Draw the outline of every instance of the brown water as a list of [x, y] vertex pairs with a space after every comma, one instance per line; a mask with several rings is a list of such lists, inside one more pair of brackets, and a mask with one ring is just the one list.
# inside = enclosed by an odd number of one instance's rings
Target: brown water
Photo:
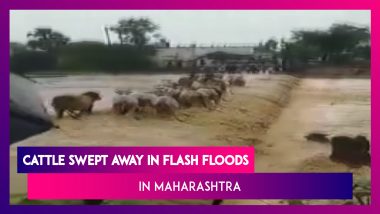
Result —
[[338, 166], [327, 169], [322, 167], [308, 168], [305, 166], [311, 158], [319, 157], [322, 162], [330, 153], [330, 145], [306, 141], [304, 136], [312, 132], [317, 132], [329, 134], [329, 136], [344, 135], [348, 136], [363, 135], [370, 139], [370, 83], [368, 79], [304, 79], [300, 82], [300, 86], [293, 91], [290, 104], [284, 109], [277, 122], [272, 125], [264, 139], [267, 149], [268, 155], [260, 159], [256, 163], [256, 168], [258, 171], [287, 172], [303, 170], [324, 171], [338, 170]]
[[[329, 158], [331, 151], [330, 145], [307, 141], [304, 136], [312, 132], [319, 132], [329, 134], [329, 136], [343, 135], [350, 136], [363, 135], [370, 139], [370, 79], [302, 79], [298, 87], [293, 90], [289, 105], [284, 109], [276, 122], [272, 124], [267, 133], [263, 139], [264, 143], [256, 147], [264, 151], [260, 156], [255, 159], [255, 166], [256, 172], [354, 172], [354, 179], [363, 178], [370, 178], [370, 168], [365, 166], [358, 168], [352, 168], [340, 163], [332, 162]], [[281, 203], [281, 201], [251, 200], [228, 200], [224, 204], [274, 204]], [[342, 203], [331, 201], [310, 201], [306, 203], [313, 204]]]

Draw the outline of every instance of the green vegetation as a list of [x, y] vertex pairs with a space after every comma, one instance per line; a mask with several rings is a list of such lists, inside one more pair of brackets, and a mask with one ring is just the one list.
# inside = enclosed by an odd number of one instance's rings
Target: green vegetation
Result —
[[126, 72], [133, 70], [151, 69], [155, 67], [152, 57], [155, 53], [155, 48], [149, 43], [151, 37], [162, 43], [166, 41], [161, 35], [156, 32], [160, 27], [148, 19], [144, 18], [135, 19], [121, 19], [118, 24], [112, 27], [111, 31], [117, 33], [120, 40], [120, 44], [105, 44], [98, 42], [89, 42], [89, 41], [70, 43], [70, 38], [61, 33], [49, 28], [37, 28], [27, 34], [28, 40], [26, 47], [18, 43], [11, 43], [11, 58], [10, 63], [12, 71], [17, 73], [49, 71], [59, 70], [62, 71], [97, 71], [120, 72]]
[[140, 48], [148, 44], [150, 38], [149, 35], [154, 33], [159, 27], [148, 19], [146, 18], [130, 18], [128, 19], [123, 19], [119, 20], [118, 24], [112, 27], [111, 26], [111, 31], [115, 32], [118, 36], [121, 45], [126, 44], [133, 45]]
[[27, 36], [29, 39], [27, 45], [33, 50], [40, 50], [49, 52], [53, 51], [62, 46], [67, 45], [70, 40], [68, 37], [59, 32], [57, 32], [49, 28], [37, 28], [33, 31], [28, 33]]
[[70, 44], [60, 49], [58, 53], [59, 59], [57, 67], [60, 70], [102, 70], [115, 72], [133, 70], [137, 70], [153, 68], [154, 64], [151, 59], [155, 52], [154, 48], [149, 46], [139, 47], [123, 45], [116, 45], [108, 46], [101, 43], [89, 42], [79, 42]]
[[35, 71], [52, 70], [57, 68], [57, 59], [56, 55], [48, 52], [26, 50], [24, 51], [15, 52], [12, 56], [10, 62], [11, 71], [14, 71], [19, 73], [23, 73], [29, 71]]
[[361, 27], [345, 24], [335, 24], [326, 30], [304, 30], [294, 31], [290, 41], [281, 40], [281, 56], [285, 61], [288, 68], [296, 67], [300, 65], [305, 65], [311, 62], [315, 62], [327, 64], [346, 64], [355, 63], [355, 61], [363, 61], [369, 64], [370, 56], [370, 35], [368, 27]]

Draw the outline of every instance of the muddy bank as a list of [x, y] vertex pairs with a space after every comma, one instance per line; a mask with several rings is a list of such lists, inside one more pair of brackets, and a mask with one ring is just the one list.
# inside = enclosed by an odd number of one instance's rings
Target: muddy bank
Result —
[[[61, 83], [59, 78], [37, 79], [42, 87], [41, 93], [47, 106], [51, 97], [64, 91], [77, 92], [78, 90], [99, 89], [105, 99], [95, 107], [94, 115], [75, 120], [67, 117], [56, 122], [62, 129], [53, 130], [25, 140], [11, 147], [10, 151], [11, 157], [11, 192], [14, 196], [15, 203], [21, 200], [26, 191], [26, 179], [24, 175], [16, 175], [16, 146], [148, 146], [201, 146], [224, 145], [258, 145], [262, 143], [262, 139], [269, 127], [279, 116], [283, 107], [288, 103], [291, 89], [297, 85], [298, 79], [294, 77], [283, 75], [268, 76], [264, 75], [247, 75], [248, 83], [246, 87], [233, 88], [233, 95], [227, 97], [217, 110], [211, 111], [201, 108], [192, 108], [179, 111], [179, 116], [184, 115], [184, 124], [175, 120], [162, 118], [149, 114], [144, 115], [141, 120], [113, 115], [110, 111], [113, 88], [127, 85], [133, 88], [148, 89], [162, 79], [177, 79], [178, 75], [147, 76], [141, 75], [134, 75], [114, 78], [105, 76], [94, 80], [94, 77], [84, 77]], [[146, 201], [140, 203], [158, 203], [175, 204], [188, 203], [196, 204], [212, 203], [209, 201]], [[261, 149], [257, 149], [256, 153], [261, 153]], [[112, 205], [117, 202], [108, 202]]]
[[292, 75], [294, 75], [300, 78], [310, 78], [331, 79], [369, 79], [370, 77], [370, 70], [369, 66], [365, 65], [366, 66], [349, 66], [351, 67], [343, 66], [317, 66], [313, 68], [308, 68], [298, 72], [293, 72]]

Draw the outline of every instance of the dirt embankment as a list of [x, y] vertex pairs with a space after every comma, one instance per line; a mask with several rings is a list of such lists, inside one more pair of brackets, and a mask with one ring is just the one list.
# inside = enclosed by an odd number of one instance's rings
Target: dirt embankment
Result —
[[348, 79], [346, 78], [355, 79], [360, 79], [358, 78], [366, 79], [370, 78], [370, 69], [368, 65], [357, 65], [355, 66], [318, 66], [310, 68], [304, 69], [304, 70], [297, 73], [292, 73], [295, 75], [304, 78], [317, 78], [332, 79], [343, 78]]

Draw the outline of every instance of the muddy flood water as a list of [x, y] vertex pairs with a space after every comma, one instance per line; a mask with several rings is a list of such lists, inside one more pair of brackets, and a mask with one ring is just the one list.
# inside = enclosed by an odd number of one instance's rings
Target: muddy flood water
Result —
[[[247, 75], [248, 86], [233, 89], [233, 94], [228, 96], [217, 110], [211, 111], [200, 108], [181, 109], [178, 115], [184, 118], [184, 123], [168, 118], [164, 118], [148, 113], [144, 114], [141, 120], [113, 115], [110, 110], [115, 87], [126, 87], [143, 91], [149, 91], [163, 79], [177, 80], [180, 75], [90, 75], [77, 76], [42, 78], [34, 78], [40, 89], [40, 93], [49, 112], [53, 114], [50, 104], [51, 99], [56, 95], [68, 93], [79, 93], [89, 90], [97, 90], [102, 94], [102, 100], [95, 104], [94, 115], [84, 117], [78, 120], [74, 120], [68, 117], [55, 121], [62, 129], [48, 131], [40, 135], [32, 137], [11, 146], [11, 201], [16, 204], [26, 194], [26, 177], [16, 173], [16, 152], [17, 146], [138, 146], [146, 145], [165, 146], [176, 146], [251, 145], [255, 146], [255, 172], [353, 172], [355, 177], [370, 177], [370, 168], [365, 166], [358, 168], [352, 168], [343, 164], [334, 162], [329, 159], [331, 151], [330, 145], [307, 141], [304, 136], [312, 132], [326, 133], [330, 137], [338, 135], [355, 136], [361, 134], [370, 139], [370, 79], [352, 79], [336, 78], [332, 79], [312, 78], [299, 79], [288, 75], [274, 75], [270, 76], [254, 75]], [[134, 204], [210, 204], [210, 201], [201, 201], [197, 200], [185, 201], [174, 200], [172, 201], [158, 201], [136, 202]], [[279, 204], [283, 201], [249, 200], [227, 200], [222, 204]], [[132, 202], [110, 201], [107, 204], [123, 204]], [[311, 203], [334, 203], [332, 202], [320, 201]]]

